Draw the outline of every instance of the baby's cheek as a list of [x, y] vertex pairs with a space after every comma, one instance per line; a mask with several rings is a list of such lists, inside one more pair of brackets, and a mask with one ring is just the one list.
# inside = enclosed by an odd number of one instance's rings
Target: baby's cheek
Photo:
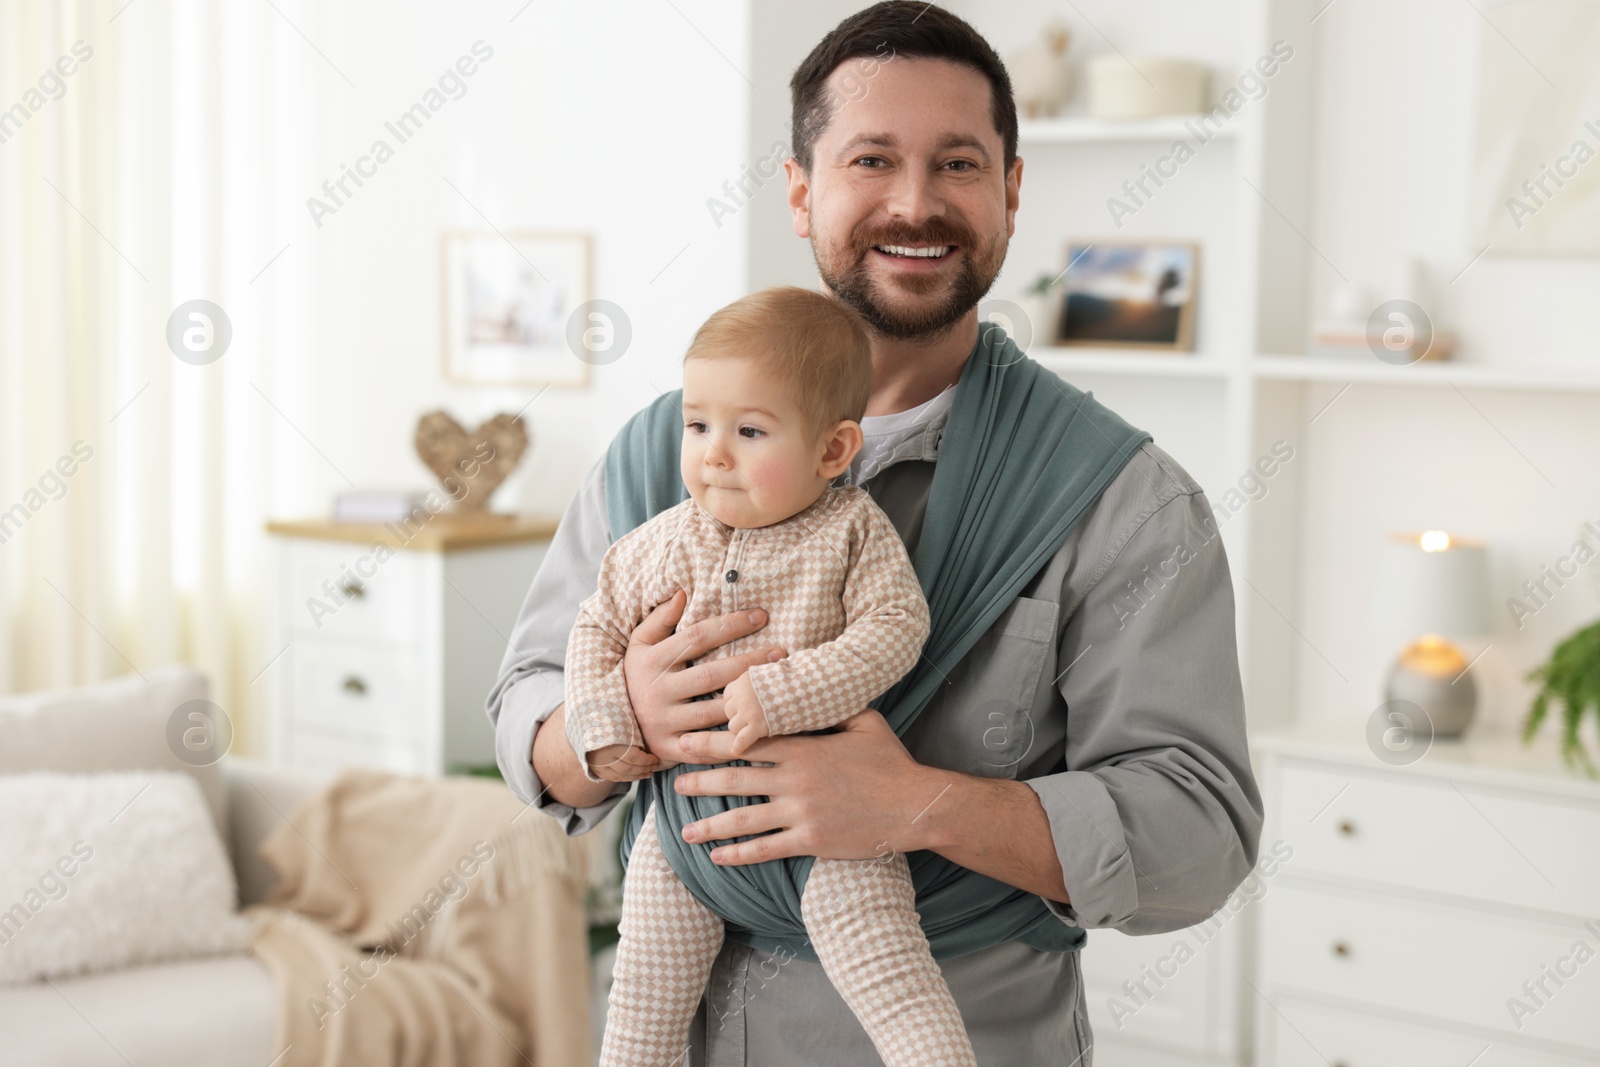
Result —
[[800, 479], [800, 472], [797, 464], [786, 457], [761, 460], [753, 465], [750, 474], [752, 482], [761, 493], [768, 497], [781, 496], [793, 491], [796, 484]]

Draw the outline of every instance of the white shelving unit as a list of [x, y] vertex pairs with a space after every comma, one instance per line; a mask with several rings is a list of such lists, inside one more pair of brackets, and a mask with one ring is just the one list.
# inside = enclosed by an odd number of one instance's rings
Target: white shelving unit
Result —
[[1230, 124], [1210, 129], [1200, 115], [1187, 116], [1172, 116], [1136, 121], [1110, 121], [1079, 117], [1063, 117], [1039, 119], [1019, 119], [1019, 142], [1033, 144], [1056, 143], [1104, 143], [1146, 141], [1166, 143], [1179, 139], [1194, 140], [1198, 135], [1207, 139], [1213, 136], [1229, 138], [1235, 135], [1237, 129]]
[[1522, 391], [1600, 392], [1600, 365], [1511, 368], [1482, 364], [1446, 361], [1397, 366], [1366, 359], [1281, 355], [1259, 355], [1241, 362], [1210, 356], [1177, 356], [1134, 354], [1108, 349], [1036, 344], [1029, 355], [1062, 377], [1091, 376], [1170, 379], [1245, 379], [1255, 387], [1271, 382], [1355, 384], [1394, 387], [1446, 388], [1451, 386]]
[[1223, 360], [1208, 357], [1132, 355], [1114, 350], [1035, 344], [1029, 353], [1031, 357], [1059, 375], [1069, 377], [1076, 374], [1189, 379], [1196, 378], [1225, 379], [1234, 370]]
[[1263, 381], [1338, 382], [1407, 387], [1472, 387], [1530, 391], [1583, 392], [1600, 391], [1600, 366], [1509, 368], [1490, 365], [1444, 361], [1420, 363], [1408, 366], [1392, 366], [1373, 360], [1351, 360], [1294, 356], [1260, 356], [1250, 361], [1249, 370], [1254, 377]]

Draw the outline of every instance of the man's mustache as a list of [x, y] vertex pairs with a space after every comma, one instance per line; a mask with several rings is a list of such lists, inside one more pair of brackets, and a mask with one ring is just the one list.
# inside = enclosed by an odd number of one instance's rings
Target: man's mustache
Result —
[[937, 245], [953, 245], [965, 248], [973, 247], [969, 231], [946, 224], [942, 225], [929, 225], [917, 230], [902, 228], [889, 228], [866, 237], [859, 243], [859, 252], [864, 253], [873, 246], [888, 245], [920, 246]]

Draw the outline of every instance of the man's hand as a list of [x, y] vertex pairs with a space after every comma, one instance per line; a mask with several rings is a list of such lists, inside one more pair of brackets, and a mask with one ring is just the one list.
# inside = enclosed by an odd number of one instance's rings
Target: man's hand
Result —
[[[771, 766], [718, 767], [681, 774], [674, 782], [678, 792], [691, 795], [767, 796], [770, 802], [741, 806], [684, 827], [685, 841], [706, 842], [761, 835], [715, 848], [710, 857], [719, 864], [745, 864], [798, 855], [846, 859], [874, 859], [892, 851], [931, 850], [966, 868], [1050, 900], [1070, 903], [1048, 816], [1033, 789], [1024, 782], [971, 776], [916, 763], [878, 711], [867, 709], [844, 721], [836, 733], [769, 737], [755, 742], [742, 758]], [[733, 735], [723, 730], [682, 735], [681, 748], [696, 763], [724, 763], [732, 759]]]
[[[653, 770], [665, 769], [683, 761], [677, 740], [686, 731], [705, 730], [727, 720], [722, 697], [697, 702], [691, 698], [721, 689], [755, 664], [782, 659], [787, 653], [781, 649], [766, 649], [684, 668], [683, 664], [719, 646], [760, 629], [767, 622], [765, 611], [739, 611], [704, 620], [674, 634], [688, 597], [681, 589], [672, 599], [656, 607], [633, 632], [623, 663], [631, 704], [643, 738], [645, 751], [658, 759]], [[591, 806], [603, 802], [615, 788], [615, 784], [591, 782], [583, 773], [583, 755], [574, 753], [564, 730], [565, 704], [559, 705], [535, 734], [530, 759], [550, 798], [573, 807]]]
[[697, 661], [711, 650], [757, 630], [766, 624], [767, 614], [760, 609], [728, 613], [675, 631], [688, 597], [681, 589], [672, 599], [656, 607], [632, 633], [623, 664], [630, 702], [648, 750], [661, 760], [657, 769], [666, 769], [686, 760], [678, 742], [685, 733], [706, 730], [728, 720], [726, 698], [692, 699], [724, 689], [753, 665], [780, 660], [788, 653], [776, 647], [685, 666], [688, 661]]
[[660, 760], [652, 754], [637, 746], [621, 743], [603, 746], [588, 753], [586, 758], [590, 770], [602, 780], [612, 782], [629, 782], [649, 777], [660, 768]]
[[[779, 831], [756, 839], [724, 846], [711, 853], [714, 861], [743, 864], [796, 855], [846, 859], [873, 859], [887, 848], [903, 852], [930, 846], [921, 838], [918, 817], [941, 793], [940, 772], [916, 763], [877, 710], [867, 709], [841, 723], [839, 733], [772, 737], [757, 740], [740, 758], [774, 764], [769, 767], [722, 767], [686, 773], [675, 779], [678, 792], [691, 795], [770, 796], [770, 802], [737, 808], [685, 827], [685, 841], [706, 841]], [[735, 758], [733, 733], [717, 731], [685, 735], [681, 745], [695, 763], [723, 763]]]
[[741, 758], [753, 742], [770, 735], [769, 725], [761, 703], [746, 672], [724, 688], [725, 709], [728, 716], [729, 731], [733, 738], [731, 752], [733, 756]]

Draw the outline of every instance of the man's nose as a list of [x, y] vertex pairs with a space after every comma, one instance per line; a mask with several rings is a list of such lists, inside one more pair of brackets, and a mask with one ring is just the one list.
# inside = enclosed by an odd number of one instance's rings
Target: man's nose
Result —
[[925, 169], [919, 166], [907, 166], [901, 168], [892, 183], [884, 208], [889, 217], [911, 227], [921, 227], [931, 216], [943, 214], [943, 204], [931, 179]]

